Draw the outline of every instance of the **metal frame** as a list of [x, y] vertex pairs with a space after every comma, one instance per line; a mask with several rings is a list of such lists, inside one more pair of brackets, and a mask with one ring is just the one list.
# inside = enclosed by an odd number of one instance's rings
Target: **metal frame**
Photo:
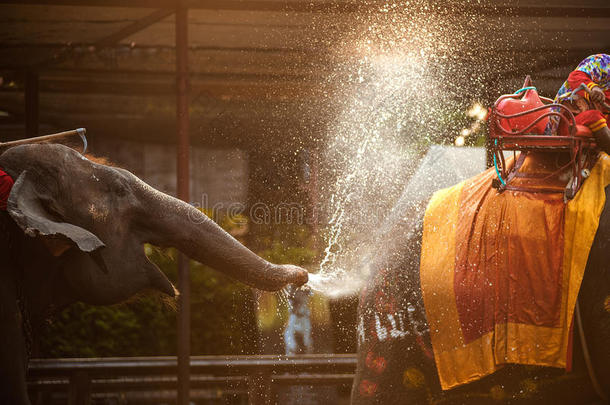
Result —
[[[177, 197], [186, 202], [189, 203], [189, 165], [189, 81], [188, 58], [188, 10], [185, 6], [185, 1], [181, 0], [177, 2], [175, 15], [176, 69], [176, 98], [177, 128]], [[178, 405], [187, 405], [191, 402], [189, 396], [190, 388], [190, 372], [189, 368], [190, 348], [190, 286], [189, 259], [181, 252], [178, 257], [178, 281], [180, 293], [178, 301]]]
[[[195, 356], [190, 359], [190, 370], [193, 375], [192, 390], [217, 389], [235, 393], [247, 394], [249, 405], [273, 404], [275, 389], [281, 386], [292, 385], [337, 385], [349, 387], [352, 383], [358, 359], [355, 354], [318, 354], [314, 355], [284, 356], [269, 355], [253, 356]], [[35, 359], [30, 362], [28, 373], [29, 377], [28, 387], [35, 405], [37, 396], [43, 400], [46, 393], [68, 393], [68, 403], [75, 405], [89, 404], [93, 394], [122, 391], [139, 392], [160, 392], [174, 389], [179, 383], [176, 378], [178, 363], [176, 357], [142, 357], [138, 358], [71, 359]]]
[[39, 75], [35, 72], [31, 70], [25, 71], [25, 95], [24, 99], [25, 105], [25, 138], [37, 137], [39, 128]]
[[[377, 10], [383, 3], [355, 1], [351, 2], [331, 0], [321, 1], [296, 1], [260, 0], [190, 0], [185, 2], [183, 6], [193, 9], [226, 10], [256, 11], [307, 12], [353, 13], [367, 10], [372, 11]], [[595, 7], [579, 6], [575, 7], [555, 6], [550, 2], [544, 5], [530, 6], [491, 5], [487, 6], [478, 6], [466, 5], [462, 2], [452, 1], [426, 11], [452, 15], [473, 13], [493, 17], [570, 17], [593, 18], [610, 18], [610, 7]], [[27, 0], [2, 0], [2, 3], [17, 4], [59, 5], [80, 6], [120, 7], [145, 8], [158, 8], [175, 9], [176, 4], [175, 0]]]
[[[597, 154], [597, 146], [593, 136], [577, 136], [575, 118], [571, 111], [563, 105], [554, 103], [551, 99], [540, 97], [544, 102], [551, 103], [536, 108], [510, 115], [503, 114], [498, 111], [498, 106], [503, 100], [522, 98], [521, 94], [516, 93], [499, 97], [491, 110], [490, 121], [490, 130], [489, 134], [491, 153], [497, 163], [497, 168], [501, 179], [493, 184], [501, 191], [509, 190], [536, 192], [556, 193], [557, 189], [540, 187], [530, 188], [519, 186], [511, 186], [510, 182], [516, 177], [529, 177], [519, 171], [525, 159], [526, 154], [533, 151], [542, 152], [549, 152], [566, 151], [570, 153], [570, 164], [572, 168], [572, 180], [565, 186], [564, 194], [566, 199], [572, 199], [581, 187], [585, 176], [585, 169], [589, 170], [594, 164]], [[554, 117], [559, 118], [559, 127], [557, 134], [551, 135], [534, 134], [528, 131], [541, 120]], [[524, 129], [513, 131], [502, 126], [501, 120], [521, 117], [545, 110], [548, 111], [533, 119]], [[504, 158], [504, 151], [522, 152], [519, 158], [515, 160], [512, 167], [508, 168]], [[523, 88], [531, 86], [531, 78], [527, 76], [524, 83]]]

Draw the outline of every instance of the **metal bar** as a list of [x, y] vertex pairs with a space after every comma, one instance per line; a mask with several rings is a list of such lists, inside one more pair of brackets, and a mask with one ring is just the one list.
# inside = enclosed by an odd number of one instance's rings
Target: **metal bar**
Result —
[[184, 2], [180, 2], [176, 14], [176, 71], [177, 101], [178, 163], [178, 167], [177, 189], [178, 197], [185, 201], [189, 201], [189, 89], [188, 54], [188, 10], [180, 5]]
[[[584, 39], [582, 43], [567, 45], [560, 53], [556, 48], [533, 44], [525, 49], [522, 44], [504, 44], [504, 48], [494, 48], [493, 52], [483, 48], [476, 49], [479, 57], [501, 56], [506, 58], [525, 57], [531, 58], [532, 54], [549, 54], [545, 59], [540, 61], [530, 60], [530, 64], [522, 69], [530, 71], [533, 67], [538, 70], [552, 67], [572, 65], [575, 56], [591, 53], [591, 46]], [[189, 52], [223, 52], [241, 54], [245, 53], [278, 54], [283, 57], [286, 53], [291, 53], [297, 56], [324, 59], [332, 54], [325, 49], [289, 46], [282, 47], [203, 45], [189, 45]], [[49, 43], [22, 42], [18, 43], [2, 44], [2, 51], [24, 50], [38, 52], [58, 52], [65, 48], [64, 44], [55, 42]], [[152, 74], [174, 73], [172, 69], [154, 70], [156, 71], [131, 69], [129, 65], [122, 68], [112, 69], [115, 73]], [[80, 67], [51, 68], [51, 71], [69, 72], [70, 71], [94, 73], [101, 71], [107, 73], [107, 69]], [[166, 45], [151, 45], [137, 44], [137, 50], [156, 50], [165, 52], [174, 50], [174, 46]], [[96, 46], [96, 42], [75, 42], [71, 49], [85, 51]], [[450, 56], [455, 60], [467, 62], [473, 59], [468, 56], [457, 56], [439, 49], [437, 53], [438, 56]], [[132, 49], [129, 45], [123, 43], [105, 46], [113, 50]], [[13, 72], [15, 64], [8, 67], [0, 66], [0, 72]], [[477, 31], [470, 31], [472, 35], [483, 35], [485, 30]], [[252, 27], [266, 29], [267, 25], [261, 24]], [[558, 29], [552, 32], [565, 32]], [[599, 30], [601, 36], [605, 31]], [[595, 32], [590, 30], [582, 32]]]
[[[256, 11], [305, 12], [322, 12], [349, 13], [380, 9], [385, 2], [357, 2], [335, 1], [298, 1], [254, 0], [247, 1], [239, 0], [191, 0], [184, 3], [186, 7], [193, 9]], [[590, 5], [580, 3], [578, 6], [556, 6], [551, 3], [537, 6], [513, 6], [507, 5], [469, 6], [459, 2], [453, 1], [439, 6], [429, 8], [427, 12], [437, 12], [455, 15], [476, 13], [482, 15], [520, 17], [567, 17], [608, 18], [610, 14], [610, 7], [600, 7], [598, 3], [591, 2]], [[14, 4], [33, 4], [83, 6], [151, 8], [175, 8], [175, 0], [131, 0], [127, 1], [117, 0], [2, 0], [3, 3]]]
[[[309, 56], [320, 56], [328, 53], [320, 50], [311, 50], [304, 47], [287, 46], [283, 47], [243, 46], [201, 45], [190, 45], [189, 50], [193, 52], [222, 52], [243, 53], [247, 52], [267, 54], [280, 53], [293, 53], [298, 55], [305, 54]], [[7, 51], [20, 50], [25, 48], [39, 52], [58, 52], [66, 48], [65, 44], [55, 42], [51, 43], [18, 42], [2, 45], [1, 51]], [[163, 45], [153, 45], [137, 44], [137, 50], [156, 50], [160, 52], [173, 50], [175, 46]], [[89, 47], [96, 47], [96, 42], [74, 42], [70, 49], [82, 51], [89, 51]], [[118, 50], [131, 49], [130, 44], [118, 43], [105, 46], [106, 49]], [[515, 49], [510, 51], [502, 50], [497, 51], [496, 53], [524, 53], [523, 49]], [[0, 66], [0, 71], [13, 71], [12, 64], [11, 67]], [[259, 25], [252, 25], [252, 27], [267, 28], [268, 26], [261, 24]], [[145, 73], [151, 73], [150, 69], [145, 71]], [[534, 52], [541, 48], [534, 49], [530, 48]], [[583, 50], [588, 50], [591, 48], [583, 48]]]
[[[192, 388], [214, 388], [223, 390], [230, 389], [248, 394], [249, 402], [255, 404], [268, 404], [273, 401], [273, 388], [277, 386], [296, 385], [350, 385], [357, 362], [356, 354], [333, 355], [320, 354], [314, 355], [280, 356], [270, 355], [248, 356], [198, 356], [191, 358]], [[65, 392], [68, 387], [81, 398], [92, 393], [130, 391], [142, 391], [157, 392], [176, 388], [178, 383], [176, 375], [177, 357], [141, 357], [137, 358], [72, 359], [33, 359], [28, 366], [29, 389], [32, 393], [43, 392], [50, 394], [54, 392]], [[80, 376], [78, 385], [74, 376]], [[80, 394], [86, 390], [89, 394]]]
[[39, 78], [37, 72], [27, 71], [25, 75], [25, 136], [28, 138], [36, 137], [38, 135], [39, 125]]
[[261, 370], [250, 374], [248, 378], [248, 405], [270, 405], [272, 400], [272, 393], [271, 386], [272, 382], [270, 373]]
[[66, 131], [58, 133], [52, 134], [31, 138], [17, 140], [0, 143], [0, 147], [9, 147], [27, 144], [44, 142], [52, 140], [56, 140], [70, 136], [78, 135], [82, 137], [85, 135], [86, 131], [84, 128], [78, 128], [78, 129]]
[[86, 371], [75, 371], [70, 377], [69, 390], [68, 401], [68, 405], [89, 405], [91, 402], [91, 380], [89, 376]]
[[[41, 76], [39, 80], [39, 91], [46, 93], [97, 94], [124, 95], [163, 95], [172, 94], [175, 90], [175, 84], [173, 80], [140, 78], [134, 77], [119, 80], [107, 79], [103, 77], [97, 78], [80, 77], [66, 78], [57, 78], [45, 76]], [[202, 78], [198, 80], [190, 79], [190, 91], [205, 91], [210, 95], [238, 94], [238, 95], [255, 93], [255, 97], [270, 95], [272, 87], [277, 92], [280, 85], [286, 86], [284, 93], [289, 92], [296, 95], [312, 88], [314, 86], [305, 82], [306, 78], [301, 76], [289, 75], [280, 76], [260, 75], [243, 76], [227, 74], [223, 77]], [[21, 89], [0, 90], [0, 93], [16, 93]], [[312, 76], [311, 81], [317, 79]]]
[[[184, 201], [189, 202], [189, 88], [188, 55], [188, 10], [185, 6], [184, 0], [179, 0], [176, 7], [175, 28], [176, 57], [177, 117], [177, 196]], [[178, 327], [178, 376], [177, 405], [188, 405], [190, 401], [190, 294], [189, 259], [181, 253], [178, 258], [179, 286], [180, 294], [179, 298]]]
[[[343, 372], [353, 372], [357, 362], [356, 354], [314, 354], [310, 355], [279, 356], [275, 355], [241, 355], [219, 356], [192, 356], [190, 360], [191, 368], [194, 373], [228, 374], [237, 375], [241, 373], [249, 374], [262, 368], [270, 369], [276, 372], [320, 372], [324, 371]], [[153, 357], [97, 358], [71, 359], [32, 359], [29, 364], [29, 376], [57, 376], [68, 375], [75, 370], [86, 370], [91, 375], [140, 375], [148, 373], [174, 374], [177, 366], [177, 358], [173, 356], [157, 356]]]
[[272, 376], [272, 381], [273, 385], [285, 386], [294, 385], [348, 385], [352, 383], [354, 378], [354, 373], [348, 374], [349, 373], [341, 374], [321, 374], [308, 374], [286, 375], [282, 375]]
[[[352, 384], [357, 363], [357, 357], [353, 354], [332, 355], [326, 354], [313, 355], [277, 356], [270, 355], [254, 356], [196, 356], [191, 359], [192, 375], [191, 388], [196, 389], [214, 389], [220, 392], [239, 394], [248, 394], [248, 402], [266, 404], [274, 400], [274, 388], [295, 385], [322, 385], [345, 386]], [[59, 393], [64, 394], [71, 389], [75, 396], [79, 387], [79, 398], [95, 396], [99, 398], [101, 393], [114, 393], [121, 392], [129, 394], [145, 393], [146, 397], [159, 397], [167, 394], [167, 390], [175, 390], [177, 385], [176, 369], [177, 357], [141, 357], [137, 358], [72, 359], [35, 359], [30, 362], [28, 373], [28, 389], [32, 395], [49, 396]], [[165, 397], [173, 403], [176, 397]]]
[[190, 369], [189, 365], [190, 349], [190, 298], [189, 259], [181, 253], [178, 256], [179, 286], [180, 294], [178, 301], [178, 343], [177, 341], [178, 349], [177, 372], [178, 383], [177, 387], [178, 405], [188, 405], [190, 402]]
[[[143, 390], [150, 389], [152, 385], [157, 389], [176, 389], [178, 379], [174, 376], [143, 375], [141, 376], [109, 376], [97, 377], [91, 381], [92, 391], [99, 392], [111, 392], [123, 389], [133, 389]], [[337, 374], [332, 369], [327, 373], [303, 373], [270, 375], [273, 385], [292, 385], [301, 384], [314, 385], [349, 384], [354, 378], [354, 373], [345, 373]], [[228, 387], [244, 389], [248, 389], [248, 382], [251, 376], [240, 375], [236, 376], [218, 375], [220, 376], [192, 375], [191, 380], [192, 388], [211, 387]], [[33, 380], [28, 383], [28, 387], [32, 388], [37, 387], [59, 387], [63, 390], [71, 385], [68, 378], [49, 380]]]

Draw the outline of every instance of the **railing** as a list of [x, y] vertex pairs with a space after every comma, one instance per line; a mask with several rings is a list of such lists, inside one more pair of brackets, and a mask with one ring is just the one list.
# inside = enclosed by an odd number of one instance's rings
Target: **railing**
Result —
[[[40, 404], [67, 403], [71, 405], [116, 404], [158, 404], [175, 402], [177, 363], [176, 357], [139, 357], [135, 358], [59, 359], [35, 359], [30, 362], [28, 373], [30, 397], [34, 405]], [[339, 386], [348, 394], [356, 364], [356, 356], [352, 354], [339, 355], [319, 354], [315, 355], [283, 356], [262, 355], [256, 356], [191, 356], [191, 396], [196, 404], [198, 399], [213, 404], [213, 398], [219, 399], [219, 403], [264, 405], [276, 403], [277, 393], [288, 386]]]

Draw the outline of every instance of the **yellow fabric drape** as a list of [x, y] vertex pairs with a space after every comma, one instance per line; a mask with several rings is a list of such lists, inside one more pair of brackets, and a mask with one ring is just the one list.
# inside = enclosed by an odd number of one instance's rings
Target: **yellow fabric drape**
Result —
[[[460, 319], [455, 288], [457, 257], [466, 253], [457, 249], [465, 247], [464, 239], [472, 236], [457, 232], [465, 226], [459, 223], [466, 210], [474, 210], [472, 203], [477, 205], [477, 218], [486, 216], [485, 208], [516, 212], [521, 208], [529, 210], [529, 215], [536, 215], [548, 206], [524, 200], [528, 198], [524, 193], [506, 191], [500, 195], [491, 188], [492, 171], [488, 171], [454, 186], [435, 193], [429, 203], [425, 214], [420, 269], [421, 285], [426, 313], [429, 324], [436, 365], [442, 388], [449, 389], [478, 379], [495, 371], [504, 364], [511, 363], [566, 368], [570, 330], [576, 301], [590, 250], [605, 202], [605, 187], [610, 184], [610, 158], [602, 153], [589, 177], [573, 200], [560, 208], [563, 219], [561, 230], [563, 249], [554, 256], [560, 258], [559, 279], [562, 279], [557, 319], [552, 326], [542, 326], [533, 322], [513, 322], [508, 319], [495, 321], [492, 329], [474, 339], [465, 333], [465, 326]], [[496, 235], [495, 245], [499, 251], [506, 250], [510, 253], [509, 241], [514, 244], [515, 235], [506, 236], [501, 232], [511, 232], [503, 229], [485, 229], [477, 236]], [[481, 201], [464, 200], [464, 196], [475, 195], [468, 187], [481, 187], [482, 183], [491, 190], [482, 194]], [[544, 234], [544, 230], [534, 223], [537, 241], [545, 237], [558, 237], [558, 230]], [[535, 284], [538, 268], [524, 268], [519, 270], [529, 272]], [[536, 260], [522, 260], [523, 267], [535, 267]], [[505, 262], [494, 263], [498, 271], [504, 271]], [[488, 261], [503, 260], [493, 257], [494, 253], [487, 251]], [[527, 249], [527, 243], [521, 242], [520, 249]], [[524, 220], [513, 215], [513, 222]], [[549, 289], [545, 285], [532, 288]], [[537, 252], [530, 252], [534, 259]], [[478, 271], [475, 267], [466, 271]], [[549, 264], [558, 260], [548, 260]]]

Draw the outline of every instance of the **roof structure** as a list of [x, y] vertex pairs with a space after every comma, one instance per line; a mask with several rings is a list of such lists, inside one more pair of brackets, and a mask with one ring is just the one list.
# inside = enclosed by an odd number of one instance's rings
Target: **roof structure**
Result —
[[[170, 0], [10, 0], [0, 2], [0, 101], [0, 135], [5, 139], [23, 136], [25, 86], [33, 74], [39, 94], [39, 121], [57, 128], [87, 127], [93, 133], [137, 139], [172, 142], [175, 131], [175, 41], [174, 22], [175, 2]], [[347, 0], [193, 0], [185, 2], [189, 8], [189, 66], [191, 85], [191, 137], [193, 142], [246, 145], [253, 141], [284, 141], [305, 133], [312, 134], [324, 132], [328, 84], [336, 59], [336, 44], [367, 14], [385, 12], [382, 4], [391, 2]], [[610, 49], [610, 6], [606, 0], [558, 1], [545, 0], [536, 2], [490, 0], [486, 2], [431, 2], [427, 12], [458, 19], [466, 16], [477, 23], [470, 25], [468, 49], [442, 55], [464, 65], [476, 66], [472, 74], [485, 71], [485, 87], [478, 84], [463, 90], [480, 99], [491, 99], [512, 83], [519, 83], [526, 74], [531, 74], [544, 93], [551, 95], [571, 69], [585, 56]], [[416, 12], [423, 12], [421, 0]]]

